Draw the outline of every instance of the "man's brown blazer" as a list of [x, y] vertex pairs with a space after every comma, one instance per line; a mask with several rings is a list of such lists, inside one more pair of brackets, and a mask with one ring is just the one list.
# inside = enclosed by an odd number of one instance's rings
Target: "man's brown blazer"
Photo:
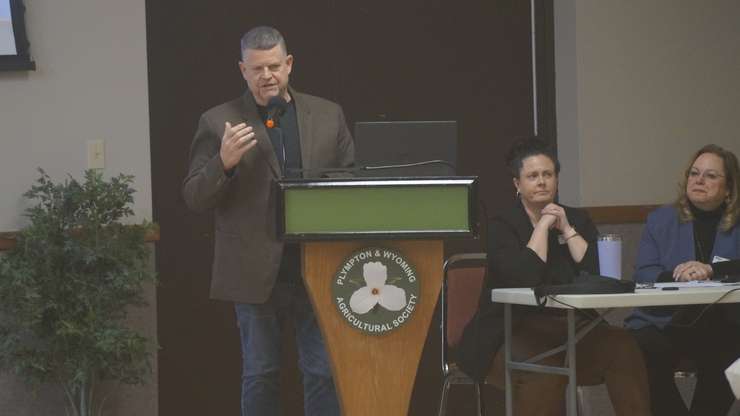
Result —
[[[189, 170], [183, 184], [183, 196], [189, 208], [200, 212], [213, 209], [215, 217], [215, 249], [210, 292], [212, 298], [245, 303], [264, 303], [269, 297], [276, 280], [283, 250], [283, 242], [277, 239], [277, 204], [274, 183], [280, 176], [280, 166], [252, 95], [247, 91], [244, 96], [210, 109], [201, 116], [191, 147]], [[341, 107], [327, 100], [289, 90], [296, 106], [303, 169], [309, 171], [318, 169], [351, 167], [354, 163], [354, 146]], [[254, 128], [257, 145], [243, 156], [231, 177], [226, 175], [219, 153], [226, 120], [233, 125], [245, 122]]]

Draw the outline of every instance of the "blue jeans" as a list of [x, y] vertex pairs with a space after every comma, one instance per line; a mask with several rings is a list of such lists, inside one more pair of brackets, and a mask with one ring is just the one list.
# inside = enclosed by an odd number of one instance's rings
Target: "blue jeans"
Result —
[[340, 412], [331, 372], [329, 360], [312, 307], [302, 284], [279, 283], [274, 288], [268, 301], [263, 304], [235, 303], [237, 320], [240, 331], [242, 352], [242, 395], [241, 400], [242, 416], [281, 416], [280, 393], [280, 370], [282, 322], [286, 319], [291, 319], [294, 326], [299, 359], [298, 365], [303, 375], [304, 399], [304, 408], [305, 416], [338, 416]]

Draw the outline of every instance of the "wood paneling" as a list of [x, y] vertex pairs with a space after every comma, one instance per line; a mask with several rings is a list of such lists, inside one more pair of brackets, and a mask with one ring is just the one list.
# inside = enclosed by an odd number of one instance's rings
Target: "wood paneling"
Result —
[[[599, 224], [620, 224], [641, 223], [645, 222], [649, 213], [661, 205], [629, 205], [627, 206], [605, 206], [583, 207], [589, 214], [594, 223]], [[18, 233], [17, 231], [9, 231], [7, 232], [0, 232], [0, 251], [12, 249], [15, 246]], [[146, 242], [154, 242], [160, 239], [159, 232], [158, 228], [146, 235]]]
[[632, 205], [630, 206], [611, 206], [583, 207], [589, 214], [594, 223], [599, 224], [618, 224], [641, 223], [645, 222], [649, 213], [661, 205]]

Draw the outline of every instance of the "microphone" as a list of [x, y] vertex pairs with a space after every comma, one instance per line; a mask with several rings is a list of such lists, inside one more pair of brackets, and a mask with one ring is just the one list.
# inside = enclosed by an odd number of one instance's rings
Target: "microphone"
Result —
[[277, 121], [285, 112], [288, 104], [284, 97], [278, 95], [270, 98], [267, 104], [267, 118], [265, 124], [268, 129], [272, 129], [277, 125]]

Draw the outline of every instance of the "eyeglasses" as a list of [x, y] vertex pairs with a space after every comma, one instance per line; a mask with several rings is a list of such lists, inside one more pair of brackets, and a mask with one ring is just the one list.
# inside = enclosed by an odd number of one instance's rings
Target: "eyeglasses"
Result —
[[716, 181], [725, 176], [713, 170], [709, 170], [702, 172], [696, 169], [691, 169], [688, 174], [688, 177], [693, 180], [697, 180], [701, 177], [709, 181]]

